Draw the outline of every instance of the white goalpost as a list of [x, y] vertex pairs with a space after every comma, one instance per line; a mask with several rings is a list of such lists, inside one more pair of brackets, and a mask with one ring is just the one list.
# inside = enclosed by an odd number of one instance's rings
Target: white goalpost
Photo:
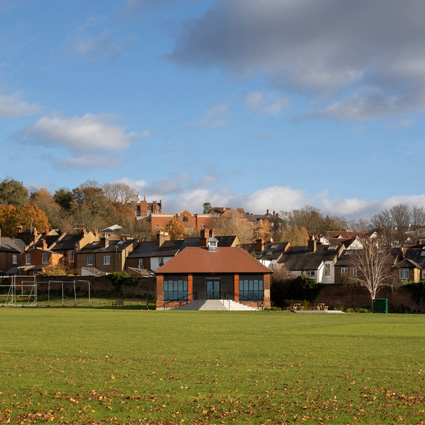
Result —
[[30, 276], [23, 278], [18, 282], [16, 278], [20, 276], [0, 276], [0, 305], [7, 307], [24, 307], [37, 306], [37, 284], [35, 275], [31, 280]]
[[[47, 307], [50, 307], [51, 302], [59, 299], [63, 308], [64, 307], [70, 304], [78, 308], [78, 303], [82, 304], [82, 300], [85, 298], [78, 294], [78, 288], [81, 292], [81, 287], [76, 285], [87, 285], [87, 292], [88, 306], [92, 307], [91, 306], [91, 282], [88, 280], [74, 280], [70, 281], [58, 280], [49, 280], [47, 290]], [[54, 291], [52, 287], [60, 288], [58, 295], [58, 290]]]

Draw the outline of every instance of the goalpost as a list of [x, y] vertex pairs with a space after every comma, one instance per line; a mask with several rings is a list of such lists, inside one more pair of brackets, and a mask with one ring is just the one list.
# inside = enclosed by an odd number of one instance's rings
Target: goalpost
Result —
[[[50, 307], [51, 301], [60, 300], [63, 308], [68, 304], [72, 303], [74, 307], [78, 307], [78, 303], [79, 301], [81, 306], [81, 300], [85, 298], [78, 295], [77, 285], [87, 285], [88, 304], [91, 308], [91, 282], [88, 280], [74, 280], [70, 281], [58, 280], [48, 280], [47, 297], [47, 307]], [[52, 291], [52, 286], [60, 287], [59, 294], [53, 290]], [[80, 286], [78, 288], [81, 292]]]
[[[0, 276], [0, 306], [21, 307], [37, 306], [37, 295], [38, 297], [36, 277], [25, 277], [25, 281], [21, 276]], [[20, 283], [17, 281], [17, 277], [21, 277]], [[5, 283], [8, 279], [9, 283]]]

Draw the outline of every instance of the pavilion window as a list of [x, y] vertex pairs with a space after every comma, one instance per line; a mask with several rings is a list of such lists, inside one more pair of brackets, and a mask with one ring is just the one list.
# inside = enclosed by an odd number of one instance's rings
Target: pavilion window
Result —
[[188, 284], [187, 277], [183, 276], [178, 276], [180, 277], [170, 278], [164, 280], [164, 301], [187, 301], [188, 297]]
[[242, 301], [252, 300], [256, 301], [260, 300], [261, 302], [264, 298], [264, 289], [263, 280], [262, 276], [252, 276], [254, 277], [247, 278], [241, 277], [239, 281], [239, 299]]

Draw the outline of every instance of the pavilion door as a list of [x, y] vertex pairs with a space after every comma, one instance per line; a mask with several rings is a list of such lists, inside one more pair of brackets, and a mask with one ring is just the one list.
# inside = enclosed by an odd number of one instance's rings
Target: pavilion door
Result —
[[221, 285], [219, 280], [207, 280], [207, 299], [220, 299], [220, 289]]

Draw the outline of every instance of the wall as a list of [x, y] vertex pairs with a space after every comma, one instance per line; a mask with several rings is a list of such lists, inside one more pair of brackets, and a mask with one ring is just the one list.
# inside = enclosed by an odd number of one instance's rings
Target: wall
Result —
[[[371, 299], [369, 293], [363, 288], [347, 284], [335, 284], [333, 285], [326, 285], [320, 292], [314, 302], [319, 303], [323, 302], [328, 306], [337, 308], [341, 307], [350, 308], [371, 307]], [[425, 299], [419, 305], [411, 299], [411, 294], [406, 288], [400, 288], [392, 293], [391, 288], [384, 288], [378, 293], [377, 298], [388, 298], [389, 308], [393, 308], [398, 309], [403, 307], [407, 307], [412, 310], [420, 311], [425, 313]]]
[[[55, 277], [51, 276], [49, 277], [37, 277], [37, 290], [39, 295], [47, 294], [49, 280], [52, 281], [60, 281], [69, 282], [65, 288], [69, 291], [73, 291], [73, 280], [79, 281], [88, 280], [91, 282], [91, 297], [124, 297], [135, 298], [139, 297], [144, 298], [147, 292], [152, 299], [156, 297], [156, 278], [139, 278], [137, 285], [124, 285], [118, 290], [113, 286], [111, 281], [107, 277], [77, 276], [73, 277], [65, 276], [59, 276]], [[51, 290], [59, 291], [62, 287], [61, 283], [51, 283]], [[81, 291], [87, 291], [87, 285], [82, 283], [77, 282], [76, 287]], [[29, 278], [27, 277], [17, 277], [16, 281], [18, 285], [22, 280], [28, 282]]]

